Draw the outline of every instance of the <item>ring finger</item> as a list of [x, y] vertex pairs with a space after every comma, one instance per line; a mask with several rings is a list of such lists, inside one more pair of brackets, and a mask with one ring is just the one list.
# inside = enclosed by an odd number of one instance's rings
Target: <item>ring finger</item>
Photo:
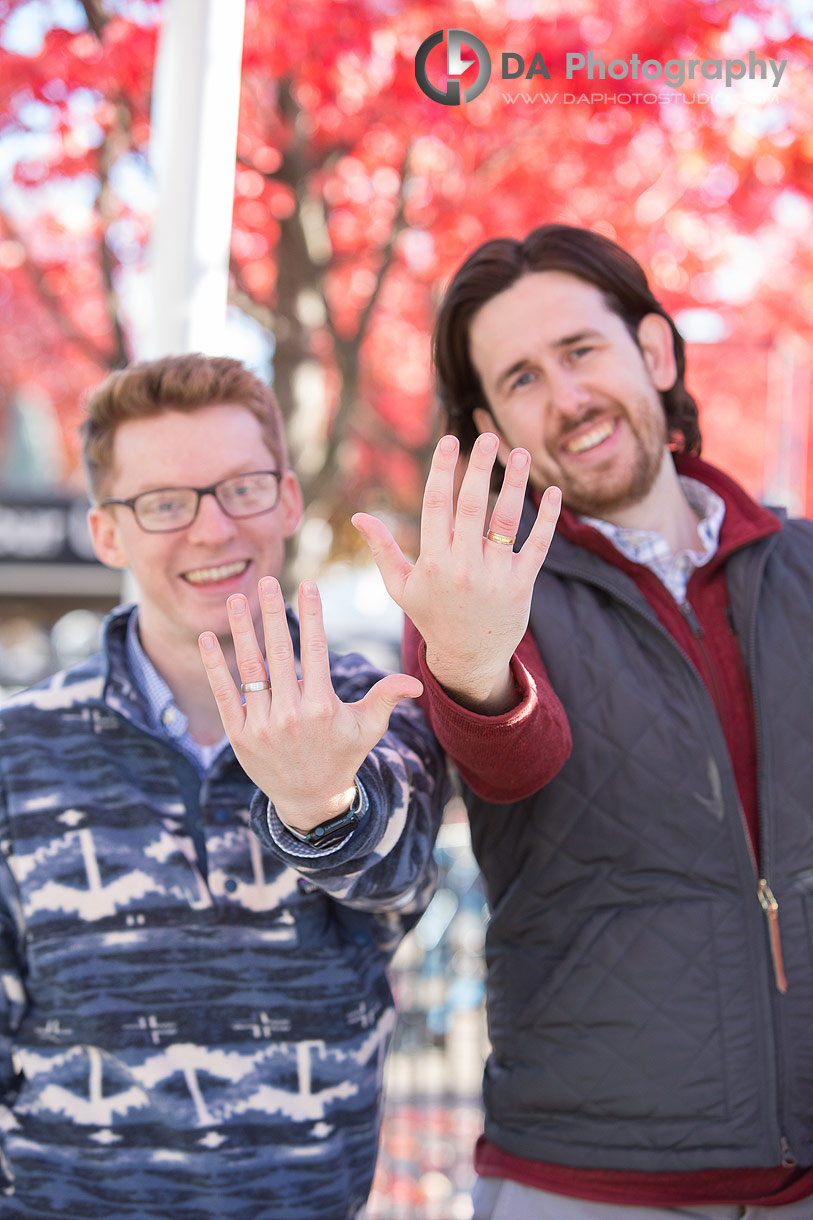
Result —
[[[485, 545], [487, 551], [499, 548], [511, 552], [517, 532], [524, 503], [530, 460], [529, 454], [523, 449], [514, 449], [509, 456], [501, 489], [492, 513]], [[489, 538], [489, 534], [494, 534], [495, 538]]]
[[[260, 648], [257, 641], [251, 616], [246, 599], [241, 595], [236, 595], [228, 599], [228, 611], [230, 627], [235, 649], [235, 655], [243, 693], [247, 702], [256, 702], [262, 695], [262, 691], [268, 689], [268, 677]], [[245, 690], [246, 686], [254, 689]]]

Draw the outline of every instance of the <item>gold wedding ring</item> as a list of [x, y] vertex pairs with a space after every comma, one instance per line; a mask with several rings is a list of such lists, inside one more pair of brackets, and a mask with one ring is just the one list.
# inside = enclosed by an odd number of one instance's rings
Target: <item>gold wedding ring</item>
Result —
[[271, 683], [267, 680], [263, 681], [259, 681], [246, 683], [241, 683], [241, 690], [243, 693], [260, 691], [271, 690]]
[[491, 541], [500, 545], [512, 547], [516, 536], [508, 536], [497, 533], [489, 529], [486, 536], [487, 540]]

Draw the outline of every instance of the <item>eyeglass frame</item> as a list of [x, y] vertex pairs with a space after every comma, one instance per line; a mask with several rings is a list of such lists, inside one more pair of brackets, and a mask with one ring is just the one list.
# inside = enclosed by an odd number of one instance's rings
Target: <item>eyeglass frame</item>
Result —
[[[202, 497], [208, 494], [213, 496], [222, 512], [231, 519], [236, 520], [249, 519], [274, 510], [280, 502], [281, 485], [285, 470], [271, 469], [273, 470], [250, 471], [230, 476], [206, 487], [199, 488], [186, 486], [182, 487], [173, 486], [148, 489], [129, 499], [122, 499], [107, 497], [99, 502], [99, 508], [117, 505], [127, 506], [133, 513], [136, 524], [143, 532], [156, 533], [178, 532], [191, 526], [197, 518]], [[162, 529], [152, 529], [143, 525], [139, 519], [135, 506], [136, 502], [144, 496], [173, 491], [193, 491], [197, 497], [194, 513], [189, 521], [183, 525]], [[217, 489], [224, 484], [240, 478], [258, 474], [271, 475], [277, 479], [277, 495], [274, 503], [268, 508], [244, 514], [233, 514], [226, 509], [217, 495]]]

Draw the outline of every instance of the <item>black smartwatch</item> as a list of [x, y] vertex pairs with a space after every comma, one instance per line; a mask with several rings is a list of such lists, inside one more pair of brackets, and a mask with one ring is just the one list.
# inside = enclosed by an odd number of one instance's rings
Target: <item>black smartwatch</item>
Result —
[[319, 850], [326, 849], [345, 839], [360, 824], [362, 800], [360, 791], [356, 783], [354, 797], [349, 809], [341, 814], [318, 825], [307, 832], [301, 832], [284, 823], [287, 830], [299, 840]]

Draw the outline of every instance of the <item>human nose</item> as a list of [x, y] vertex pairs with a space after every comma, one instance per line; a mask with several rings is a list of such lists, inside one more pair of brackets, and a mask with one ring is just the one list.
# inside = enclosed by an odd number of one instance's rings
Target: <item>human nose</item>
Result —
[[212, 491], [205, 491], [200, 496], [197, 514], [188, 529], [188, 537], [191, 542], [208, 543], [212, 541], [220, 542], [233, 536], [236, 531], [235, 522], [224, 511]]
[[554, 413], [565, 416], [579, 416], [590, 401], [590, 393], [575, 370], [559, 366], [549, 372], [547, 377], [550, 406]]

